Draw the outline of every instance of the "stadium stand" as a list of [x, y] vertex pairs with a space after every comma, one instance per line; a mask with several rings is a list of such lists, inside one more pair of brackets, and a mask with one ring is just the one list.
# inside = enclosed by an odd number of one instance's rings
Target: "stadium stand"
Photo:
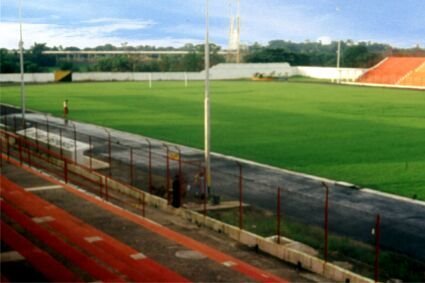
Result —
[[408, 73], [399, 83], [400, 85], [419, 86], [425, 86], [425, 61], [421, 66], [414, 70]]
[[[425, 63], [425, 57], [388, 57], [382, 61], [372, 68], [357, 80], [357, 82], [362, 83], [380, 84], [395, 85], [399, 84], [406, 79], [409, 74], [414, 72]], [[408, 82], [414, 82], [412, 80]], [[415, 86], [417, 84], [412, 84]]]

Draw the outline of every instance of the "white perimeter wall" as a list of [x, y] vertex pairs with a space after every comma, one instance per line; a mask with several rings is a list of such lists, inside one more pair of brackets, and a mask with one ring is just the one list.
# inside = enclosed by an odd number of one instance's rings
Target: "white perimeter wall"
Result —
[[[298, 75], [315, 78], [323, 79], [336, 80], [339, 78], [344, 81], [353, 82], [368, 70], [367, 69], [345, 68], [341, 68], [338, 72], [338, 68], [318, 67], [290, 67], [287, 63], [281, 64], [220, 64], [211, 68], [211, 80], [241, 79], [249, 79], [256, 73], [263, 73], [267, 75], [275, 71], [275, 75], [290, 76]], [[158, 81], [162, 80], [166, 81], [173, 80], [181, 81], [185, 80], [186, 76], [189, 81], [198, 80], [202, 80], [206, 77], [204, 72], [197, 73], [193, 72], [188, 73], [180, 72], [152, 73], [111, 72], [100, 72], [78, 73], [76, 72], [72, 74], [73, 81], [148, 81], [150, 76], [154, 81]], [[25, 82], [32, 83], [43, 83], [54, 82], [54, 73], [27, 73], [25, 76]], [[20, 74], [0, 74], [0, 83], [13, 82], [20, 82]]]
[[158, 81], [161, 80], [167, 81], [170, 80], [179, 80], [183, 81], [187, 75], [187, 80], [201, 80], [205, 77], [200, 73], [169, 72], [159, 73], [140, 73], [118, 72], [91, 72], [89, 73], [73, 73], [72, 76], [73, 81], [148, 81], [150, 76], [152, 80]]
[[336, 80], [339, 78], [344, 81], [354, 81], [364, 74], [368, 69], [351, 68], [342, 68], [338, 69], [333, 67], [304, 67], [301, 66], [292, 68], [296, 70], [293, 72], [298, 75], [315, 78], [321, 79], [325, 79]]
[[[52, 73], [26, 73], [24, 76], [24, 81], [28, 83], [43, 83], [54, 82], [54, 74]], [[19, 82], [21, 81], [19, 72], [18, 74], [0, 74], [0, 83]]]

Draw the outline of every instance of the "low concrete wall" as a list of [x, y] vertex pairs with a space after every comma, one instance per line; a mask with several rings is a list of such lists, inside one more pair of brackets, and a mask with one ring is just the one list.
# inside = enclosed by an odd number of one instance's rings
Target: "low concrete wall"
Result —
[[[211, 80], [249, 79], [257, 72], [267, 74], [273, 72], [277, 75], [288, 76], [300, 75], [314, 78], [336, 80], [340, 78], [345, 81], [354, 81], [366, 71], [366, 69], [342, 68], [338, 71], [338, 68], [314, 67], [291, 67], [288, 63], [276, 64], [220, 64], [211, 68], [210, 73]], [[187, 78], [189, 81], [200, 80], [204, 80], [205, 76], [205, 72], [160, 72], [156, 73], [136, 72], [88, 72], [84, 73], [74, 72], [71, 79], [76, 82], [93, 81], [149, 81], [150, 77], [154, 81], [183, 81]], [[32, 83], [41, 83], [54, 82], [54, 73], [27, 73], [25, 76], [25, 82]], [[0, 74], [0, 82], [12, 82], [16, 83], [20, 82], [20, 74]]]
[[[187, 220], [199, 226], [207, 227], [219, 233], [222, 233], [243, 244], [250, 247], [258, 247], [261, 251], [295, 265], [300, 265], [305, 269], [329, 279], [340, 282], [363, 283], [372, 283], [374, 281], [344, 269], [331, 263], [328, 263], [318, 258], [289, 247], [284, 244], [278, 244], [273, 241], [244, 230], [242, 230], [237, 227], [224, 223], [194, 211], [184, 208], [175, 209], [167, 204], [167, 200], [144, 192], [108, 178], [107, 183], [108, 189], [116, 191], [133, 198], [138, 202], [142, 201], [147, 205], [178, 215]], [[71, 166], [68, 168], [93, 180], [98, 180], [99, 176], [97, 173], [89, 172], [80, 167]], [[290, 239], [285, 239], [286, 244], [293, 243]], [[105, 177], [102, 177], [105, 183]]]
[[[52, 73], [25, 73], [24, 76], [24, 82], [29, 83], [43, 83], [54, 82], [54, 74]], [[0, 74], [0, 83], [17, 83], [21, 81], [21, 79], [20, 74]]]
[[73, 81], [137, 81], [149, 81], [150, 77], [154, 81], [162, 81], [160, 80], [169, 81], [175, 80], [178, 81], [183, 81], [187, 78], [189, 80], [201, 80], [205, 77], [200, 73], [191, 72], [187, 73], [181, 72], [173, 72], [151, 73], [142, 73], [140, 72], [136, 73], [128, 72], [91, 72], [89, 73], [73, 73]]
[[299, 75], [314, 78], [322, 79], [337, 80], [338, 78], [344, 81], [354, 81], [356, 80], [367, 71], [367, 69], [351, 68], [342, 68], [338, 69], [333, 67], [307, 67], [299, 66], [297, 67], [292, 67], [297, 71], [293, 72]]
[[287, 63], [243, 63], [239, 64], [227, 63], [223, 63], [212, 67], [210, 70], [210, 78], [213, 80], [240, 79], [249, 79], [253, 77], [256, 73], [260, 73], [264, 75], [271, 75], [272, 73], [276, 76], [286, 76], [290, 77], [296, 74], [297, 70], [292, 67]]

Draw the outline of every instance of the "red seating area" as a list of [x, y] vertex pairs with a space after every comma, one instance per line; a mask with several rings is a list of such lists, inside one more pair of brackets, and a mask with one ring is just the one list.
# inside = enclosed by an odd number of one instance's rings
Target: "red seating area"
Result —
[[401, 80], [399, 84], [401, 85], [414, 86], [424, 86], [425, 88], [425, 63], [420, 67], [413, 71], [409, 73], [406, 77]]
[[[6, 177], [0, 175], [0, 181], [1, 239], [2, 243], [6, 243], [12, 250], [18, 251], [33, 268], [45, 277], [46, 281], [57, 282], [93, 281], [110, 282], [189, 282], [189, 279], [173, 270], [168, 266], [163, 265], [104, 232], [92, 226], [63, 209], [28, 191]], [[197, 251], [219, 266], [225, 266], [232, 271], [258, 282], [289, 282], [270, 273], [170, 229], [108, 203], [60, 182], [29, 167], [24, 166], [20, 167], [28, 173], [62, 187], [62, 189], [98, 207], [132, 222], [143, 229], [152, 232], [166, 241], [170, 241], [187, 249]], [[8, 161], [15, 166], [19, 166], [19, 161], [11, 159]], [[2, 273], [1, 282], [6, 282], [10, 279]], [[55, 257], [59, 254], [62, 258], [62, 262]], [[23, 229], [27, 232], [20, 235]], [[34, 244], [34, 240], [42, 245]], [[5, 161], [0, 155], [0, 161]]]
[[[24, 228], [34, 237], [52, 249], [60, 253], [72, 264], [95, 280], [106, 282], [123, 282], [127, 281], [138, 282], [189, 282], [187, 279], [165, 267], [146, 257], [135, 261], [131, 256], [139, 252], [78, 219], [61, 209], [30, 193], [26, 192], [21, 187], [0, 175], [0, 188], [2, 197], [8, 202], [0, 201], [1, 213], [5, 215], [15, 223]], [[70, 281], [80, 281], [79, 278], [47, 253], [38, 248], [28, 240], [21, 236], [6, 224], [1, 221], [1, 239], [24, 256], [35, 268], [53, 282]], [[33, 221], [34, 217], [40, 217], [51, 216], [51, 221], [44, 222], [40, 225]], [[86, 239], [95, 236], [102, 240], [91, 243]]]
[[399, 84], [402, 79], [404, 80], [404, 77], [418, 68], [425, 63], [425, 57], [389, 57], [371, 69], [358, 79], [358, 82], [362, 83], [383, 84]]

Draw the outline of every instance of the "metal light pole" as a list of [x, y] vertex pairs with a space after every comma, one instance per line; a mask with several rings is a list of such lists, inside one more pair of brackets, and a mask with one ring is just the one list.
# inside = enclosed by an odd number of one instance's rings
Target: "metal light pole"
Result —
[[24, 81], [24, 68], [23, 53], [23, 49], [22, 28], [22, 0], [20, 0], [19, 5], [19, 11], [20, 31], [20, 39], [19, 43], [20, 55], [20, 71], [21, 85], [20, 89], [21, 99], [21, 103], [22, 119], [23, 127], [25, 127], [25, 102]]
[[337, 63], [338, 79], [338, 83], [342, 82], [341, 81], [341, 73], [340, 66], [341, 44], [341, 40], [338, 41], [337, 56]]
[[[340, 67], [341, 49], [341, 41], [339, 38], [337, 48], [337, 70], [338, 74], [337, 83], [339, 84], [341, 81], [341, 72]], [[339, 13], [340, 11], [340, 7], [336, 6], [336, 12]]]
[[211, 186], [211, 180], [210, 147], [211, 138], [210, 136], [211, 132], [210, 125], [210, 103], [209, 99], [210, 93], [209, 78], [210, 74], [209, 73], [210, 61], [209, 38], [209, 0], [206, 0], [206, 6], [205, 10], [206, 14], [206, 23], [205, 46], [205, 87], [204, 110], [204, 118], [205, 126], [204, 124], [205, 142], [205, 160], [206, 176], [205, 176], [207, 183], [207, 188], [209, 193]]
[[240, 52], [240, 31], [241, 33], [240, 26], [240, 0], [238, 0], [237, 7], [237, 57], [236, 61], [239, 65], [241, 59]]

